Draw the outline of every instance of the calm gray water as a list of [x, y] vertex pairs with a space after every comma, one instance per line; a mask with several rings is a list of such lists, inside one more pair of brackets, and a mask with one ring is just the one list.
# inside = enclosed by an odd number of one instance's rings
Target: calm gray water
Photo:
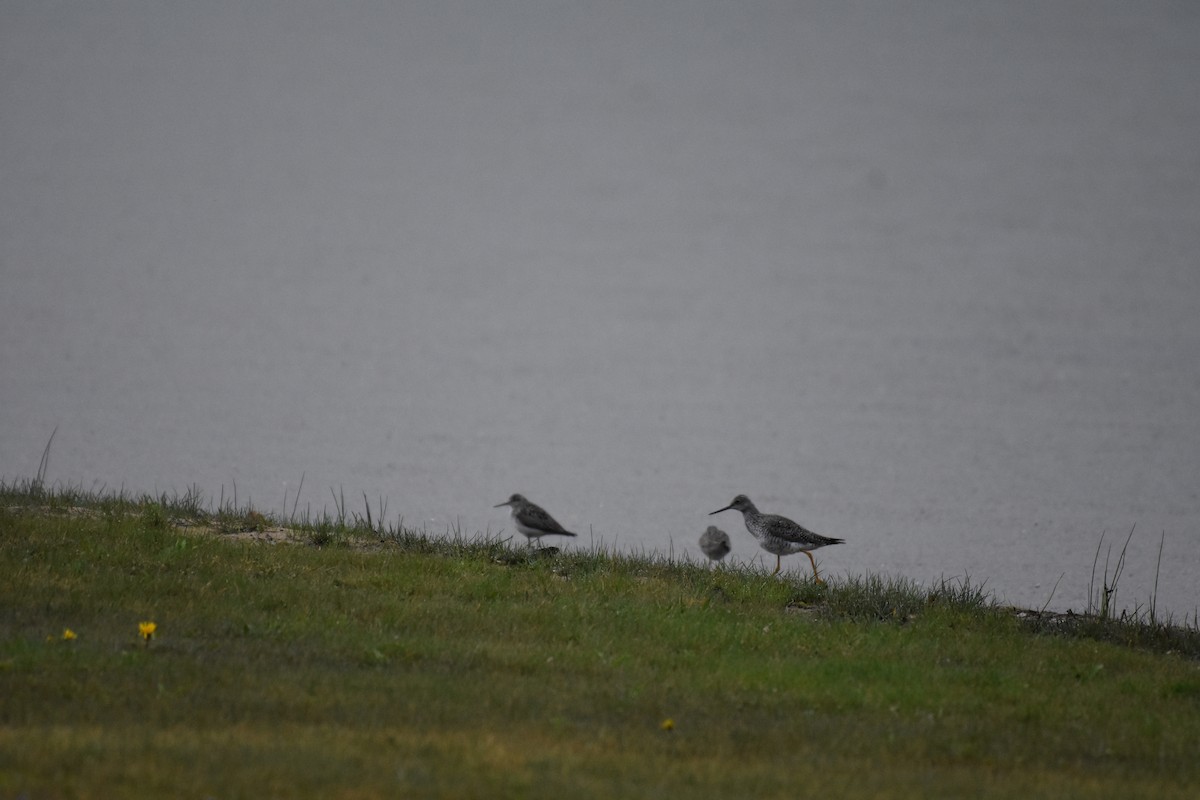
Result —
[[[300, 509], [332, 510], [331, 487], [388, 502], [388, 518], [438, 531], [512, 531], [500, 501], [519, 490], [567, 525], [611, 546], [696, 555], [707, 515], [739, 493], [848, 544], [819, 554], [829, 574], [888, 572], [926, 581], [969, 574], [1015, 604], [1051, 607], [1082, 609], [1099, 537], [1118, 543], [1137, 525], [1118, 599], [1129, 605], [1151, 599], [1159, 537], [1165, 534], [1158, 606], [1190, 616], [1200, 603], [1200, 92], [1200, 11], [1188, 4], [1107, 2], [629, 3], [538, 2], [280, 3], [5, 2], [0, 22], [0, 477], [31, 477], [53, 428], [50, 480], [139, 492], [199, 490], [278, 510], [302, 488]], [[713, 518], [733, 536], [735, 561], [763, 558], [735, 513]]]

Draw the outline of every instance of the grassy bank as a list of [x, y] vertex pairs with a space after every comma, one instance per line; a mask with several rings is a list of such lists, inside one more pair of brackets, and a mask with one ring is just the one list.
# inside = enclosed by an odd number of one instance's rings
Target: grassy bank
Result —
[[[898, 577], [870, 576], [817, 585], [744, 568], [718, 570], [661, 558], [582, 552], [535, 556], [498, 541], [429, 538], [354, 517], [313, 521], [294, 533], [272, 532], [275, 521], [244, 508], [204, 512], [195, 496], [139, 499], [58, 491], [27, 483], [0, 490], [0, 797], [661, 797], [672, 793], [694, 797], [1195, 797], [1200, 787], [1200, 654], [1196, 629], [1105, 620], [1024, 620], [967, 584], [921, 587]], [[137, 626], [149, 620], [157, 630], [146, 640]]]

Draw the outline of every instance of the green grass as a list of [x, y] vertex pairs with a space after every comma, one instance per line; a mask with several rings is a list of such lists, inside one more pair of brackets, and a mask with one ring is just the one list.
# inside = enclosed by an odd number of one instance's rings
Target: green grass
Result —
[[[924, 588], [902, 578], [874, 575], [819, 586], [744, 568], [718, 570], [659, 557], [585, 551], [538, 558], [494, 540], [437, 539], [348, 516], [307, 521], [298, 545], [272, 545], [228, 535], [276, 523], [250, 510], [203, 511], [197, 496], [146, 498], [58, 489], [28, 483], [0, 488], [0, 797], [797, 797], [1196, 797], [1200, 786], [1200, 636], [1195, 628], [1106, 619], [1097, 627], [1021, 620], [966, 582]], [[142, 643], [136, 626], [145, 619], [158, 623], [155, 638]]]

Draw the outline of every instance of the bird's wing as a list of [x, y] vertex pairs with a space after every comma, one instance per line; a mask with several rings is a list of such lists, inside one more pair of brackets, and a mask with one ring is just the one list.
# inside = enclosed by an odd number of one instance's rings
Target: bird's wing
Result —
[[532, 527], [551, 532], [566, 532], [564, 528], [547, 512], [539, 506], [530, 503], [525, 510], [525, 514], [528, 522]]
[[772, 533], [779, 538], [799, 544], [809, 544], [820, 541], [824, 538], [789, 519], [778, 515], [764, 515], [771, 523]]

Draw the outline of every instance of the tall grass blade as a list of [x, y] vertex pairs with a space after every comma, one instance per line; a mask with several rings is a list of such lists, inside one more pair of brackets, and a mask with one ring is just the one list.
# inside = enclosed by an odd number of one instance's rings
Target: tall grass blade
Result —
[[57, 426], [55, 426], [44, 448], [39, 464], [35, 479], [31, 488], [37, 493], [41, 493], [44, 488], [45, 478], [48, 467], [50, 449], [55, 435], [57, 431]]

